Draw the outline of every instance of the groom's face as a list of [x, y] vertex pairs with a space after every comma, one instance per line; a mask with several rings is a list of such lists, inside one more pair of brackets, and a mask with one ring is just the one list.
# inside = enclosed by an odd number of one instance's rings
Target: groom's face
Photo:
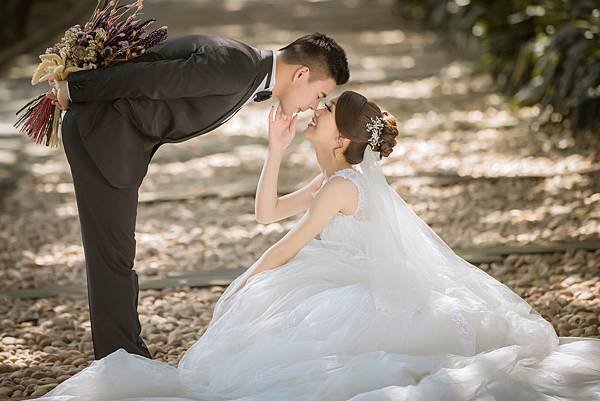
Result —
[[316, 110], [320, 101], [326, 98], [336, 87], [336, 81], [331, 77], [325, 77], [320, 79], [316, 78], [312, 80], [310, 78], [310, 70], [305, 66], [301, 66], [296, 71], [288, 88], [280, 97], [280, 102], [284, 113], [289, 116], [297, 112], [303, 112], [309, 110]]

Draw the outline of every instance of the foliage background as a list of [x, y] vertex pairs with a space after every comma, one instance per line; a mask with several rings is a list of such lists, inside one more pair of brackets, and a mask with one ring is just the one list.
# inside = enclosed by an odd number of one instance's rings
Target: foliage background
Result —
[[492, 73], [498, 86], [513, 97], [514, 104], [520, 106], [540, 105], [542, 122], [553, 122], [577, 129], [594, 127], [597, 123], [597, 116], [600, 111], [600, 0], [516, 0], [500, 1], [478, 0], [404, 0], [399, 2], [402, 14], [410, 19], [434, 28], [444, 33], [446, 39], [463, 52], [479, 59], [482, 65]]

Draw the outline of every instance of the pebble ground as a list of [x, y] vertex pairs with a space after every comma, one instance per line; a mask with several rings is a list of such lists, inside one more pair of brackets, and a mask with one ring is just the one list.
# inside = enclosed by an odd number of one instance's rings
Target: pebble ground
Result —
[[[347, 50], [351, 66], [351, 83], [341, 88], [361, 92], [397, 117], [401, 131], [398, 144], [385, 164], [385, 172], [395, 189], [452, 248], [506, 244], [517, 245], [597, 239], [600, 231], [600, 137], [536, 125], [540, 112], [536, 107], [514, 110], [507, 99], [495, 91], [490, 77], [452, 55], [433, 33], [411, 30], [395, 12], [396, 1], [305, 1], [229, 0], [221, 2], [195, 0], [157, 1], [146, 0], [145, 15], [159, 18], [160, 25], [168, 25], [171, 37], [193, 33], [217, 34], [239, 38], [260, 48], [277, 49], [306, 32], [322, 31], [336, 38]], [[140, 191], [141, 198], [160, 194], [162, 201], [140, 203], [136, 228], [137, 250], [135, 267], [141, 279], [160, 278], [191, 270], [246, 267], [293, 225], [297, 217], [266, 226], [254, 222], [252, 190], [256, 184], [264, 156], [268, 107], [268, 102], [249, 105], [218, 131], [186, 142], [160, 147]], [[11, 126], [17, 109], [40, 89], [28, 84], [38, 56], [34, 53], [20, 56], [0, 74], [0, 169], [4, 175], [15, 174], [13, 189], [4, 195], [0, 225], [0, 292], [85, 282], [83, 251], [71, 176], [63, 150], [41, 147], [20, 136]], [[0, 295], [0, 398], [19, 399], [42, 395], [89, 364], [93, 358], [86, 296], [66, 295], [44, 299], [12, 299]], [[509, 255], [494, 263], [483, 263], [478, 266], [513, 289], [553, 324], [560, 336], [600, 337], [600, 250], [575, 250], [542, 254]], [[202, 335], [222, 288], [182, 288], [141, 291], [139, 308], [143, 336], [155, 358], [176, 365], [186, 349]], [[300, 131], [290, 148], [280, 176], [280, 184], [289, 189], [300, 186], [318, 172], [314, 156]], [[221, 195], [179, 200], [178, 195], [216, 188]], [[298, 123], [301, 131], [307, 124], [308, 114]]]

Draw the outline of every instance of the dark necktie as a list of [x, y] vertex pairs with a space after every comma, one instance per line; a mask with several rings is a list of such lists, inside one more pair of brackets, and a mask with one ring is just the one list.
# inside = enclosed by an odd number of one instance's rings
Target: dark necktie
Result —
[[271, 91], [263, 90], [264, 91], [259, 91], [255, 96], [254, 101], [257, 102], [261, 102], [270, 99], [272, 95], [272, 93]]

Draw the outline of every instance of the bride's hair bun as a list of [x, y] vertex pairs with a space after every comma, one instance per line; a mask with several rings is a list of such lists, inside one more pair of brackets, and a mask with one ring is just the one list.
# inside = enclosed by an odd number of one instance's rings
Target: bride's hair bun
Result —
[[379, 146], [379, 150], [382, 157], [387, 157], [392, 152], [394, 147], [396, 144], [396, 138], [399, 133], [397, 127], [397, 121], [395, 117], [386, 111], [382, 111], [382, 118], [384, 122], [384, 127], [383, 131], [381, 135], [381, 142]]
[[382, 111], [376, 104], [357, 92], [351, 91], [345, 91], [339, 97], [336, 103], [335, 110], [335, 119], [337, 127], [343, 137], [350, 139], [351, 141], [344, 153], [346, 160], [353, 165], [362, 162], [364, 151], [372, 134], [367, 129], [367, 124], [372, 122], [371, 118], [381, 118], [383, 122], [383, 128], [380, 133], [380, 140], [374, 150], [380, 152], [381, 157], [386, 157], [392, 152], [396, 142], [396, 136], [398, 135], [397, 122], [394, 116], [385, 111]]

